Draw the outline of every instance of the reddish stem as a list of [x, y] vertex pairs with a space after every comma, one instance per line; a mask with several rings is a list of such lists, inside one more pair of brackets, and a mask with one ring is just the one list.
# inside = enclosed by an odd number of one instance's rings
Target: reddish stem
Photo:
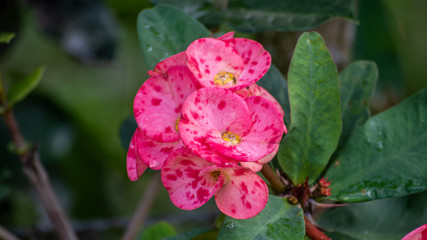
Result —
[[306, 235], [310, 237], [313, 240], [332, 240], [328, 237], [321, 231], [315, 226], [304, 216], [305, 225], [306, 231]]

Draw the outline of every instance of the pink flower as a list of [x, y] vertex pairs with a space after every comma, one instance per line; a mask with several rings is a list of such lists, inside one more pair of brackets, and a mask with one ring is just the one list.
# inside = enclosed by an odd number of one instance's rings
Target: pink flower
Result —
[[[260, 96], [265, 98], [271, 101], [277, 108], [281, 114], [283, 119], [285, 115], [285, 113], [279, 102], [266, 90], [260, 86], [256, 84], [253, 84], [250, 86], [242, 89], [235, 92], [235, 93], [239, 95], [245, 99], [249, 97], [256, 96]], [[284, 127], [284, 131], [285, 135], [287, 133], [287, 129], [285, 125], [283, 125]]]
[[263, 77], [271, 65], [271, 58], [269, 53], [257, 42], [252, 40], [240, 38], [225, 39], [201, 38], [190, 44], [186, 51], [187, 65], [196, 78], [203, 87], [213, 87], [226, 88], [235, 91], [251, 85]]
[[[155, 76], [156, 74], [160, 74], [162, 75], [166, 73], [168, 69], [174, 66], [186, 66], [186, 57], [185, 52], [181, 52], [181, 53], [176, 54], [158, 63], [153, 70], [148, 71], [149, 76]], [[229, 40], [233, 39], [234, 35], [234, 32], [229, 32], [218, 38], [218, 39], [223, 40]]]
[[427, 240], [427, 224], [423, 225], [424, 226], [419, 227], [411, 232], [403, 238], [401, 239], [404, 240]]
[[251, 171], [235, 164], [228, 166], [218, 166], [195, 155], [188, 148], [181, 148], [170, 155], [166, 161], [161, 173], [162, 181], [166, 189], [169, 193], [171, 201], [179, 208], [186, 210], [192, 210], [204, 205], [213, 195], [219, 209], [225, 214], [231, 217], [239, 219], [246, 219], [256, 216], [266, 206], [268, 199], [268, 188], [265, 182], [258, 175]]
[[226, 89], [214, 88], [202, 88], [190, 95], [185, 102], [182, 109], [182, 118], [179, 124], [179, 130], [181, 138], [185, 146], [192, 150], [197, 155], [211, 162], [219, 164], [228, 164], [233, 161], [250, 162], [257, 161], [276, 151], [284, 130], [283, 118], [275, 105], [270, 101], [262, 97], [256, 96], [250, 97], [245, 100], [238, 95]]
[[134, 100], [134, 113], [138, 126], [146, 136], [158, 142], [174, 142], [180, 139], [177, 129], [177, 123], [181, 116], [181, 107], [187, 97], [196, 90], [196, 86], [193, 75], [185, 66], [173, 66], [168, 69], [165, 75], [157, 74], [147, 80], [139, 89]]
[[135, 181], [141, 176], [148, 167], [155, 170], [160, 170], [163, 166], [164, 162], [171, 152], [183, 147], [182, 143], [180, 140], [173, 142], [163, 143], [155, 141], [143, 134], [141, 130], [137, 128], [133, 136], [128, 150], [127, 159], [127, 170], [128, 176], [130, 180]]
[[161, 68], [163, 72], [152, 72], [152, 77], [147, 80], [140, 88], [134, 100], [134, 113], [138, 126], [131, 141], [128, 152], [127, 161], [127, 170], [129, 178], [134, 182], [140, 177], [147, 167], [156, 170], [160, 170], [169, 154], [175, 150], [182, 147], [182, 145], [178, 131], [178, 122], [181, 116], [181, 107], [187, 96], [196, 90], [196, 83], [193, 76], [186, 66], [178, 64], [179, 61], [175, 61], [177, 57], [164, 61], [169, 69]]

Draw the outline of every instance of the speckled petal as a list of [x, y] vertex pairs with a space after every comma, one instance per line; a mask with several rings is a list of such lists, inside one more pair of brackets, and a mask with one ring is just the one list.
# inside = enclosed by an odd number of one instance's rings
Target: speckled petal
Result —
[[217, 205], [221, 212], [233, 218], [240, 219], [246, 219], [254, 217], [263, 210], [267, 203], [268, 199], [268, 187], [261, 177], [249, 170], [242, 167], [235, 167], [231, 168], [223, 168], [222, 172], [228, 175], [229, 180], [215, 195], [215, 200]]
[[172, 67], [177, 66], [186, 66], [186, 61], [185, 52], [181, 52], [181, 53], [176, 54], [158, 63], [153, 70], [148, 71], [148, 73], [150, 76], [154, 76], [158, 74], [164, 75], [165, 74], [166, 74], [168, 70]]
[[211, 38], [203, 38], [197, 40], [190, 44], [186, 51], [187, 65], [201, 85], [205, 87], [215, 87], [228, 88], [232, 90], [236, 88], [243, 88], [241, 81], [237, 80], [236, 84], [232, 83], [223, 86], [214, 84], [214, 79], [217, 74], [223, 72], [232, 73], [236, 79], [238, 79], [243, 69], [243, 60], [235, 50], [235, 49], [227, 45], [224, 41]]
[[262, 87], [256, 84], [252, 84], [252, 85], [248, 87], [235, 92], [235, 93], [239, 95], [245, 99], [252, 96], [260, 96], [265, 98], [273, 102], [280, 112], [283, 118], [285, 115], [284, 111], [283, 109], [276, 99], [266, 90]]
[[[182, 118], [179, 123], [179, 130], [181, 138], [185, 146], [189, 148], [202, 158], [215, 163], [224, 164], [227, 159], [216, 159], [218, 154], [210, 148], [206, 141], [209, 134], [217, 134], [221, 135], [229, 130], [238, 135], [243, 135], [247, 134], [252, 124], [248, 109], [243, 99], [230, 91], [224, 89], [212, 88], [202, 88], [190, 95], [184, 104], [182, 110]], [[228, 142], [223, 141], [225, 145]]]
[[283, 127], [284, 125], [282, 116], [274, 104], [270, 101], [262, 97], [255, 96], [246, 99], [246, 102], [250, 110], [253, 124], [251, 130], [247, 135], [243, 136], [240, 144], [240, 148], [249, 150], [253, 152], [264, 152], [264, 157], [276, 151], [281, 140], [284, 131]]
[[193, 154], [189, 149], [181, 148], [170, 155], [170, 156], [166, 161], [161, 173], [162, 182], [169, 193], [170, 198], [174, 205], [185, 210], [193, 210], [205, 204], [224, 184], [224, 179], [220, 171], [210, 174], [216, 170], [209, 171], [209, 169], [216, 166], [209, 162]]
[[230, 40], [225, 40], [225, 42], [229, 42], [236, 50], [243, 60], [244, 65], [244, 69], [240, 76], [239, 81], [245, 82], [246, 86], [250, 86], [251, 85], [263, 77], [270, 67], [271, 63], [271, 57], [269, 53], [265, 50], [261, 44], [253, 40], [242, 38], [234, 38]]
[[141, 135], [141, 131], [137, 128], [132, 138], [128, 149], [126, 162], [127, 168], [127, 172], [128, 176], [131, 181], [135, 181], [144, 173], [147, 168], [147, 167], [143, 162], [139, 156], [138, 153], [138, 144], [140, 140]]
[[157, 75], [148, 79], [140, 88], [134, 100], [134, 114], [139, 127], [149, 137], [158, 142], [173, 142], [179, 140], [179, 135], [176, 129], [176, 122], [181, 116], [181, 107], [187, 96], [196, 90], [193, 76], [185, 66], [174, 66], [169, 69], [165, 78], [163, 75]]
[[403, 238], [401, 239], [404, 240], [426, 240], [427, 238], [427, 224], [426, 224], [419, 227], [411, 232]]
[[234, 31], [230, 31], [232, 32], [229, 32], [217, 38], [217, 39], [224, 40], [229, 40], [234, 38], [235, 31], [234, 33]]
[[240, 165], [253, 171], [253, 172], [257, 172], [261, 170], [264, 164], [270, 162], [274, 157], [277, 153], [279, 148], [279, 145], [277, 145], [277, 149], [271, 153], [267, 155], [261, 159], [253, 162], [241, 162], [239, 163]]
[[162, 169], [165, 161], [172, 152], [183, 147], [181, 140], [176, 140], [178, 141], [165, 143], [155, 141], [145, 135], [141, 132], [138, 138], [138, 155], [145, 165], [154, 170], [158, 170]]

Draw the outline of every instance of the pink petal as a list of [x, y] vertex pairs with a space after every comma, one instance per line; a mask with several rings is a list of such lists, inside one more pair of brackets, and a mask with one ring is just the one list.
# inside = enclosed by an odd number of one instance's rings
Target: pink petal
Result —
[[127, 172], [128, 176], [131, 181], [136, 181], [144, 172], [147, 168], [147, 167], [143, 162], [141, 159], [138, 154], [138, 145], [141, 132], [139, 128], [137, 128], [131, 140], [127, 154], [127, 158], [126, 162], [127, 168]]
[[139, 158], [142, 159], [143, 163], [153, 170], [158, 170], [162, 169], [165, 161], [172, 152], [184, 146], [180, 140], [173, 142], [164, 143], [155, 141], [145, 135], [140, 131], [137, 142], [138, 150], [137, 148]]
[[140, 88], [134, 100], [134, 114], [139, 127], [149, 137], [159, 142], [173, 142], [179, 140], [179, 135], [176, 129], [176, 122], [181, 116], [181, 107], [187, 96], [196, 90], [194, 78], [188, 69], [183, 66], [174, 66], [169, 69], [166, 77], [159, 75], [154, 76], [148, 79]]
[[[202, 158], [215, 163], [225, 164], [228, 160], [220, 156], [213, 150], [210, 147], [206, 140], [208, 136], [215, 134], [221, 137], [223, 133], [230, 131], [241, 136], [246, 134], [252, 125], [248, 109], [242, 98], [228, 90], [216, 88], [202, 88], [197, 91], [188, 97], [182, 108], [182, 118], [179, 124], [179, 130], [181, 138], [185, 146], [189, 148]], [[221, 142], [227, 145], [227, 141], [221, 139]]]
[[403, 238], [401, 239], [404, 240], [427, 240], [427, 224], [423, 225], [424, 226], [419, 227], [411, 232]]
[[245, 168], [251, 170], [253, 172], [259, 172], [262, 168], [263, 166], [264, 165], [257, 162], [240, 162], [240, 165]]
[[250, 162], [260, 160], [278, 149], [278, 145], [283, 134], [283, 129], [284, 123], [279, 111], [272, 102], [262, 97], [256, 96], [245, 99], [249, 108], [250, 108], [253, 126], [247, 135], [240, 135], [242, 141], [238, 144], [233, 146], [226, 142], [224, 143], [218, 134], [210, 134], [205, 140], [213, 150], [224, 156], [224, 157], [244, 162]]
[[217, 39], [222, 40], [229, 40], [234, 38], [234, 33], [236, 32], [232, 31], [230, 32], [229, 32], [217, 38]]
[[280, 104], [269, 92], [262, 87], [256, 84], [252, 84], [252, 85], [248, 87], [235, 92], [236, 93], [245, 99], [252, 96], [260, 96], [265, 98], [271, 101], [276, 105], [282, 116], [283, 118], [285, 115], [284, 111], [282, 108]]
[[166, 74], [169, 69], [174, 66], [185, 66], [186, 64], [186, 60], [185, 53], [183, 52], [176, 54], [158, 63], [155, 67], [153, 71], [150, 70], [148, 73], [150, 76], [154, 76], [158, 74], [164, 75], [165, 74]]
[[[193, 210], [203, 205], [221, 188], [224, 183], [224, 179], [221, 173], [215, 169], [217, 167], [209, 162], [193, 154], [189, 149], [182, 148], [169, 155], [171, 156], [167, 159], [161, 172], [162, 181], [167, 191], [169, 192], [170, 198], [174, 205], [185, 210]], [[216, 170], [217, 174], [210, 174]]]
[[[186, 51], [187, 61], [187, 65], [201, 85], [205, 87], [215, 87], [228, 88], [231, 90], [237, 90], [249, 85], [245, 85], [246, 83], [239, 80], [239, 77], [243, 69], [243, 61], [237, 52], [225, 42], [221, 40], [210, 38], [203, 38], [197, 40], [190, 44]], [[217, 74], [223, 72], [232, 73], [237, 80], [236, 84], [232, 83], [223, 86], [214, 84], [214, 79]]]
[[276, 151], [281, 140], [284, 131], [283, 127], [284, 125], [282, 116], [278, 110], [272, 102], [264, 98], [258, 96], [254, 96], [246, 99], [247, 104], [251, 112], [251, 114], [253, 125], [250, 132], [246, 135], [242, 137], [241, 148], [248, 149], [253, 152], [250, 154], [263, 153], [263, 157]]
[[268, 199], [268, 187], [261, 177], [251, 171], [241, 167], [236, 167], [232, 168], [223, 168], [222, 171], [228, 175], [229, 180], [215, 195], [215, 200], [217, 205], [221, 212], [233, 218], [240, 219], [247, 219], [255, 216], [263, 210], [267, 203]]
[[239, 81], [243, 82], [248, 86], [254, 83], [263, 77], [268, 70], [271, 64], [271, 57], [269, 53], [265, 50], [261, 44], [253, 40], [242, 38], [234, 38], [230, 40], [224, 40], [234, 47], [243, 60], [244, 65], [244, 69], [240, 76]]
[[239, 164], [243, 167], [247, 168], [253, 171], [253, 172], [257, 172], [261, 170], [264, 164], [265, 164], [271, 161], [277, 153], [279, 148], [279, 145], [277, 145], [277, 149], [271, 153], [267, 155], [261, 159], [254, 162], [240, 162]]

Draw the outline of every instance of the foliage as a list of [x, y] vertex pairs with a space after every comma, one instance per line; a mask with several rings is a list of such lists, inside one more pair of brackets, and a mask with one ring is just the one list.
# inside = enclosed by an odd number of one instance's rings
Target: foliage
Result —
[[[155, 224], [143, 231], [138, 239], [283, 239], [306, 239], [303, 215], [312, 216], [321, 200], [328, 199], [327, 203], [350, 202], [350, 206], [324, 211], [317, 220], [333, 239], [399, 239], [426, 221], [424, 198], [427, 188], [426, 142], [427, 88], [421, 90], [387, 110], [377, 113], [378, 109], [369, 105], [375, 92], [380, 67], [375, 62], [362, 60], [352, 62], [339, 75], [325, 42], [318, 32], [308, 32], [301, 35], [295, 48], [287, 78], [273, 64], [257, 84], [265, 88], [277, 101], [286, 113], [283, 117], [288, 132], [282, 140], [277, 156], [268, 164], [284, 182], [287, 189], [275, 196], [271, 187], [267, 205], [262, 212], [250, 219], [235, 219], [228, 216], [213, 230], [212, 225], [199, 227], [183, 233], [178, 223], [191, 213], [178, 212], [179, 217]], [[63, 58], [59, 50], [49, 44], [39, 44], [45, 40], [33, 32], [21, 39], [29, 39], [25, 48], [17, 47], [1, 67], [10, 83], [10, 88], [0, 88], [7, 101], [0, 109], [16, 109], [18, 118], [31, 119], [39, 111], [29, 103], [48, 101], [52, 104], [43, 119], [55, 114], [73, 120], [73, 125], [68, 121], [60, 126], [56, 123], [48, 127], [68, 129], [52, 141], [53, 154], [45, 154], [41, 143], [42, 155], [48, 156], [49, 171], [60, 188], [67, 183], [64, 193], [72, 204], [70, 208], [76, 218], [99, 216], [104, 217], [131, 213], [139, 196], [141, 183], [130, 185], [124, 177], [124, 153], [137, 126], [132, 117], [122, 121], [129, 114], [134, 94], [147, 76], [143, 71], [153, 69], [160, 61], [185, 51], [195, 39], [222, 35], [211, 31], [233, 28], [238, 36], [244, 33], [261, 33], [268, 30], [281, 31], [309, 30], [335, 17], [343, 17], [356, 22], [354, 1], [332, 0], [326, 1], [281, 1], [269, 0], [261, 2], [249, 0], [209, 1], [185, 0], [181, 1], [153, 0], [154, 8], [141, 10], [137, 18], [137, 33], [139, 40], [121, 39], [132, 47], [119, 54], [118, 68], [82, 68]], [[8, 175], [0, 178], [0, 203], [7, 200], [12, 208], [8, 212], [15, 213], [21, 205], [10, 200], [16, 195], [8, 184], [21, 176], [8, 173], [19, 169], [2, 150], [1, 174]], [[153, 210], [168, 214], [174, 210], [164, 190]], [[233, 175], [220, 167], [209, 173], [211, 165], [202, 171], [207, 179], [221, 173], [224, 182], [237, 179], [224, 177]], [[16, 69], [34, 69], [42, 64], [49, 68], [44, 77], [44, 66], [26, 77]], [[15, 34], [1, 33], [0, 43], [21, 44], [12, 40]], [[204, 210], [196, 210], [197, 219], [208, 219], [205, 210], [214, 206], [208, 203]], [[246, 198], [242, 188], [237, 188], [234, 200]], [[1, 219], [13, 219], [5, 223], [12, 225], [20, 219], [6, 214]], [[224, 198], [223, 191], [215, 197], [228, 204], [231, 198]], [[386, 3], [394, 12], [397, 6], [407, 6], [402, 3]], [[23, 129], [37, 128], [39, 133], [43, 127], [24, 124]], [[40, 62], [32, 62], [29, 54], [37, 55]], [[146, 66], [136, 50], [141, 47]], [[50, 129], [42, 139], [53, 139]], [[11, 186], [23, 185], [22, 181], [15, 181]], [[0, 143], [4, 146], [9, 139], [1, 139]], [[158, 125], [157, 121], [149, 121], [148, 125]], [[151, 176], [143, 175], [142, 183]], [[38, 85], [37, 94], [30, 94]], [[149, 71], [151, 77], [158, 73]], [[218, 101], [226, 97], [218, 95]], [[1, 133], [6, 132], [5, 128], [0, 128]], [[78, 24], [84, 25], [87, 18]], [[404, 59], [411, 60], [407, 53]], [[383, 73], [388, 76], [393, 70]], [[405, 27], [411, 25], [404, 20]], [[68, 67], [60, 68], [65, 62]], [[34, 205], [28, 212], [35, 211]], [[246, 35], [253, 38], [257, 35]]]

